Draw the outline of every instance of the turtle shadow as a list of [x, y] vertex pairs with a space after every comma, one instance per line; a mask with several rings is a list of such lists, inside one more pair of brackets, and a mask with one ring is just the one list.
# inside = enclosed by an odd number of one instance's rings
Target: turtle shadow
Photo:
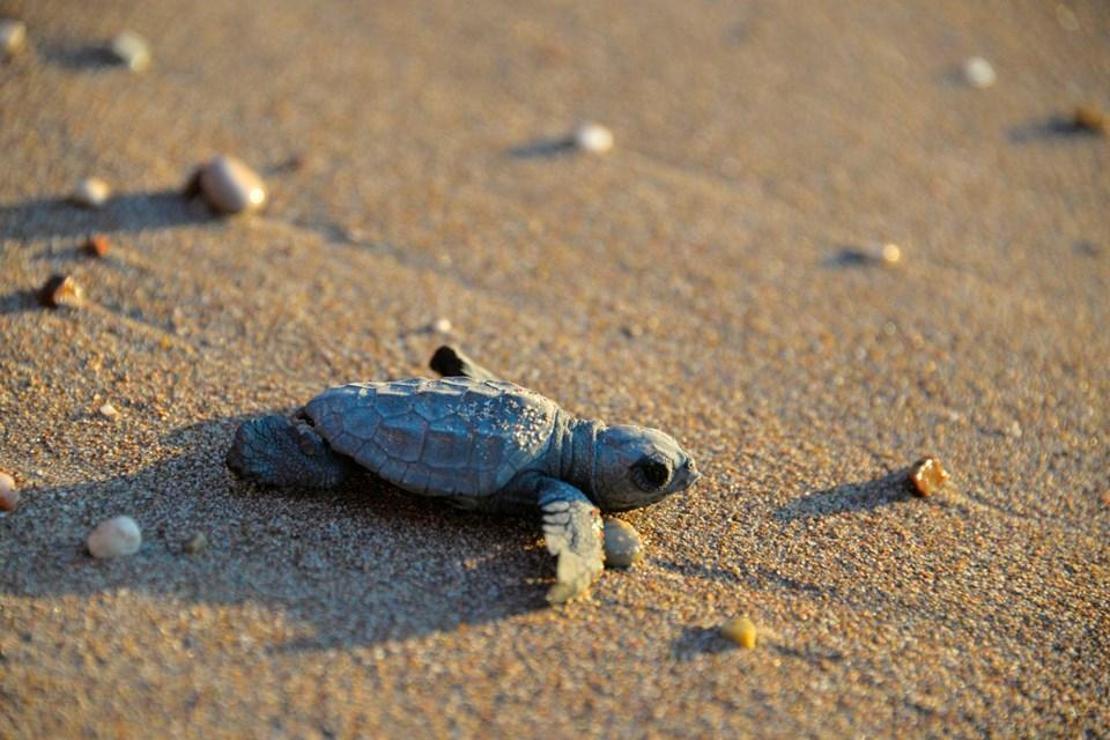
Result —
[[815, 519], [844, 513], [865, 512], [903, 502], [914, 498], [908, 483], [908, 469], [902, 469], [871, 480], [845, 484], [801, 496], [778, 508], [773, 514], [774, 519], [784, 524], [800, 520]]
[[[22, 506], [0, 520], [0, 593], [25, 598], [66, 596], [89, 597], [125, 589], [164, 604], [180, 602], [222, 607], [262, 606], [296, 627], [290, 637], [268, 647], [273, 651], [297, 651], [402, 640], [499, 620], [545, 607], [543, 579], [553, 567], [539, 543], [539, 530], [526, 521], [487, 518], [409, 496], [369, 476], [332, 491], [266, 490], [236, 480], [224, 467], [224, 455], [237, 425], [247, 417], [225, 417], [183, 427], [162, 438], [167, 445], [182, 447], [182, 452], [128, 474], [71, 485], [25, 488]], [[143, 546], [136, 555], [113, 560], [96, 561], [85, 552], [84, 540], [91, 528], [106, 518], [125, 513], [135, 518], [143, 532]], [[208, 546], [194, 553], [186, 544], [202, 533]]]
[[74, 204], [67, 198], [35, 198], [12, 204], [0, 205], [0, 233], [7, 239], [25, 240], [58, 237], [69, 238], [85, 237], [95, 233], [108, 233], [133, 232], [215, 222], [219, 219], [202, 202], [184, 197], [180, 190], [123, 193], [112, 196], [101, 209], [85, 209]]

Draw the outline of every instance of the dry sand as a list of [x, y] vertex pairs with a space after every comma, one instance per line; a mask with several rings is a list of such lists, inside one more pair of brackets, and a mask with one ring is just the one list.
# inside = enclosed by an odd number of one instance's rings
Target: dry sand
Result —
[[[160, 2], [13, 0], [0, 11], [28, 22], [29, 50], [0, 69], [0, 464], [21, 482], [23, 506], [0, 520], [0, 736], [370, 734], [823, 735], [1110, 734], [1110, 512], [1107, 443], [1110, 160], [1106, 138], [1062, 134], [1051, 119], [1086, 101], [1108, 105], [1110, 7], [1096, 0], [1069, 3], [1077, 27], [1042, 0], [867, 2], [636, 3], [402, 2]], [[368, 484], [329, 494], [259, 492], [230, 479], [221, 462], [237, 419], [301, 402], [331, 383], [418, 374], [441, 337], [420, 330], [443, 316], [476, 359], [586, 415], [663, 427], [692, 449], [707, 477], [686, 495], [626, 516], [645, 536], [648, 558], [629, 573], [607, 573], [589, 600], [554, 610], [542, 606], [552, 567], [532, 524], [471, 517]], [[221, 151], [258, 167], [272, 188], [272, 203], [260, 216], [219, 221], [175, 195], [192, 166]], [[144, 528], [143, 550], [129, 558], [98, 563], [82, 550], [92, 525], [126, 512]], [[609, 125], [617, 146], [604, 157], [551, 153], [542, 144], [585, 118]], [[143, 75], [101, 65], [92, 48], [126, 28], [149, 39], [154, 61]], [[940, 456], [954, 476], [948, 490], [926, 501], [905, 495], [895, 472], [927, 452]], [[86, 287], [90, 304], [80, 312], [39, 309], [31, 291], [53, 272], [71, 272]], [[103, 176], [118, 194], [103, 212], [79, 211], [63, 201], [78, 179]], [[837, 262], [839, 250], [895, 240], [905, 256], [897, 269]], [[737, 650], [714, 633], [719, 623], [748, 613], [762, 630], [756, 650]], [[999, 74], [994, 87], [976, 91], [957, 79], [964, 59], [984, 55]], [[114, 242], [106, 260], [82, 257], [79, 243], [95, 230]], [[198, 555], [183, 551], [196, 532], [210, 542]], [[107, 400], [120, 412], [114, 421], [96, 413]]]

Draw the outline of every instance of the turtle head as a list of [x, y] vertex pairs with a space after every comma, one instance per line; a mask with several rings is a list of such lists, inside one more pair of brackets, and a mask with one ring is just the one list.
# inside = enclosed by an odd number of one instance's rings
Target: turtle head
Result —
[[595, 502], [604, 510], [624, 510], [642, 507], [687, 488], [701, 477], [693, 460], [672, 437], [658, 430], [630, 425], [619, 425], [600, 429], [596, 437], [592, 486]]

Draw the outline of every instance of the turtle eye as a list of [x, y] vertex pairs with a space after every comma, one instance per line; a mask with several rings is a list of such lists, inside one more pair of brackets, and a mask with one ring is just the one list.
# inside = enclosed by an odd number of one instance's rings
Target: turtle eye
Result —
[[656, 458], [644, 457], [632, 466], [632, 480], [639, 489], [646, 491], [654, 491], [666, 485], [671, 477], [671, 468], [664, 462]]

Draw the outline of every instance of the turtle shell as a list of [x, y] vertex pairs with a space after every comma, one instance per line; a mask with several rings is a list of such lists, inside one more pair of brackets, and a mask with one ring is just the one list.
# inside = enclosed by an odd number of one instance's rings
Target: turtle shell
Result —
[[462, 497], [488, 496], [502, 489], [519, 471], [540, 464], [550, 444], [559, 405], [537, 393], [504, 381], [476, 381], [468, 378], [418, 379], [350, 384], [330, 389], [310, 401], [304, 409], [319, 434], [337, 451], [348, 456], [372, 472], [403, 489], [423, 495]]

